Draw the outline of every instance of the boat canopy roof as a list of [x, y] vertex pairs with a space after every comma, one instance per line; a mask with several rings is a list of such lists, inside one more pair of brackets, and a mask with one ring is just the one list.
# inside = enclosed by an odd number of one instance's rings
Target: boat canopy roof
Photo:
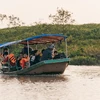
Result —
[[0, 48], [8, 46], [15, 44], [17, 44], [21, 42], [23, 40], [20, 40], [16, 41], [8, 42], [0, 44]]
[[43, 35], [34, 36], [27, 38], [23, 40], [13, 41], [0, 44], [0, 48], [8, 46], [15, 44], [20, 44], [18, 43], [23, 44], [27, 44], [27, 40], [29, 44], [38, 44], [51, 43], [61, 41], [67, 38], [67, 37], [61, 34], [41, 34]]
[[27, 40], [29, 44], [38, 44], [51, 43], [61, 41], [66, 39], [67, 37], [61, 34], [43, 34], [41, 35], [35, 36], [28, 38], [27, 38], [21, 42], [19, 43], [23, 44], [27, 44]]

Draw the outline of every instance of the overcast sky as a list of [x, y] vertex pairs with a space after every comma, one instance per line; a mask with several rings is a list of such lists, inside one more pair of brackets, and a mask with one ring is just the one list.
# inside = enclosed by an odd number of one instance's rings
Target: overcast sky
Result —
[[100, 0], [0, 0], [0, 12], [1, 14], [14, 15], [18, 17], [24, 22], [28, 24], [31, 24], [33, 22], [37, 22], [39, 21], [44, 22], [48, 22], [48, 16], [51, 14], [55, 14], [57, 9], [57, 7], [62, 8], [69, 11], [74, 14], [73, 15], [72, 18], [76, 20], [75, 24], [93, 23], [100, 23]]

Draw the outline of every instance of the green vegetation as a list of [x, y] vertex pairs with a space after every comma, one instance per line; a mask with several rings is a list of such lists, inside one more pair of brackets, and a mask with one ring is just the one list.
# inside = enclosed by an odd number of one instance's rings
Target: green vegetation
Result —
[[[68, 36], [67, 40], [68, 44], [68, 55], [71, 59], [70, 64], [81, 65], [100, 65], [100, 24], [92, 24], [76, 25], [67, 25], [61, 24], [63, 25], [55, 24], [56, 25], [48, 24], [36, 24], [38, 25], [28, 27], [30, 26], [16, 27], [12, 28], [0, 29], [0, 43], [22, 39], [36, 35], [38, 35], [44, 33], [62, 33], [67, 36]], [[59, 51], [64, 51], [64, 44], [63, 42], [60, 46], [58, 45], [60, 47]]]

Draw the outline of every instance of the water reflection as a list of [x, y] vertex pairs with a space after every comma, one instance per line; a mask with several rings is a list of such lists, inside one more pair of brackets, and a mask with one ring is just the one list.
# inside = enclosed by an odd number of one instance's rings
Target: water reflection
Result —
[[16, 79], [20, 82], [22, 83], [25, 82], [25, 83], [30, 82], [34, 83], [37, 82], [46, 82], [50, 83], [55, 82], [59, 82], [68, 81], [68, 78], [64, 75], [24, 75], [14, 76], [10, 75], [12, 76], [8, 75], [5, 75], [1, 74], [0, 77], [2, 79], [5, 81]]
[[61, 76], [57, 75], [59, 76], [18, 76], [17, 79], [21, 82], [29, 82], [29, 81], [33, 83], [38, 82], [49, 82], [47, 83], [57, 82], [68, 81], [68, 78], [62, 75]]

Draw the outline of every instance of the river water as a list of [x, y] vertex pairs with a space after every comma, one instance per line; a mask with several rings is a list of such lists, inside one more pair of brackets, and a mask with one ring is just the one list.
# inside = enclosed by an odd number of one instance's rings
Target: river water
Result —
[[64, 74], [60, 75], [50, 75], [32, 76], [9, 76], [0, 74], [0, 100], [100, 100], [100, 66], [73, 66], [69, 65], [67, 69], [65, 70]]

